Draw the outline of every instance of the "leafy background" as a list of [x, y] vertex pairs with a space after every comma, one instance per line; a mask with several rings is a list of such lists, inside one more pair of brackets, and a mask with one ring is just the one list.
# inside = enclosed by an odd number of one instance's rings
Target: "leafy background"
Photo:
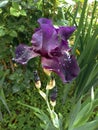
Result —
[[[57, 75], [55, 75], [57, 87], [58, 87], [58, 95], [56, 109], [55, 107], [57, 113], [61, 113], [63, 115], [62, 124], [64, 130], [81, 130], [86, 129], [93, 130], [97, 130], [98, 126], [98, 94], [98, 32], [98, 1], [94, 1], [90, 3], [86, 0], [73, 0], [74, 4], [69, 3], [64, 0], [23, 0], [25, 1], [19, 0], [0, 0], [0, 129], [3, 130], [33, 130], [31, 129], [38, 130], [42, 130], [41, 126], [43, 124], [41, 120], [37, 118], [32, 110], [19, 104], [18, 105], [18, 101], [42, 109], [46, 113], [47, 113], [46, 109], [46, 105], [43, 100], [39, 95], [35, 87], [34, 82], [33, 71], [37, 69], [39, 73], [42, 83], [42, 89], [44, 92], [47, 78], [42, 69], [40, 63], [39, 58], [35, 58], [31, 60], [26, 66], [22, 66], [13, 62], [12, 59], [14, 57], [14, 53], [15, 49], [19, 43], [24, 43], [27, 45], [31, 45], [30, 41], [33, 33], [36, 27], [38, 27], [37, 20], [41, 17], [51, 18], [56, 26], [71, 26], [76, 25], [77, 29], [69, 41], [70, 45], [73, 49], [73, 52], [77, 59], [80, 67], [81, 71], [79, 75], [72, 83], [68, 84], [63, 84]], [[92, 105], [91, 98], [92, 98], [90, 92], [93, 85], [95, 98]], [[82, 115], [86, 113], [88, 111], [84, 121], [84, 119]], [[88, 110], [89, 106], [92, 109]], [[51, 129], [55, 130], [54, 128]]]

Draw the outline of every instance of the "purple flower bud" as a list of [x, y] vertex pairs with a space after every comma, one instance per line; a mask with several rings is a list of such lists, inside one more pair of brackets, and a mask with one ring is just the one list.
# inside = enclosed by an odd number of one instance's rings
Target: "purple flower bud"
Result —
[[34, 79], [36, 88], [39, 89], [41, 88], [41, 83], [40, 78], [38, 74], [37, 70], [33, 72], [34, 74]]
[[50, 95], [50, 99], [52, 102], [56, 101], [57, 95], [57, 87], [54, 87], [51, 91]]
[[35, 82], [40, 81], [40, 78], [36, 69], [33, 73], [34, 75], [34, 80]]

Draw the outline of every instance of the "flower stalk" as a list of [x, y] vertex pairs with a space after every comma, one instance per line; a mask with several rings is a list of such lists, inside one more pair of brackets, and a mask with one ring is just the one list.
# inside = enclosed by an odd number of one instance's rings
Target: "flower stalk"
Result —
[[[54, 126], [55, 127], [60, 130], [59, 120], [58, 116], [55, 111], [54, 108], [56, 104], [56, 102], [57, 92], [55, 88], [54, 90], [55, 86], [55, 80], [54, 79], [50, 77], [50, 80], [46, 87], [46, 92], [43, 92], [41, 89], [41, 82], [39, 77], [37, 71], [34, 71], [34, 73], [35, 85], [38, 91], [38, 92], [45, 101], [47, 105], [47, 109], [50, 115], [51, 120]], [[50, 90], [54, 92], [51, 93], [50, 100], [49, 102], [49, 98]]]

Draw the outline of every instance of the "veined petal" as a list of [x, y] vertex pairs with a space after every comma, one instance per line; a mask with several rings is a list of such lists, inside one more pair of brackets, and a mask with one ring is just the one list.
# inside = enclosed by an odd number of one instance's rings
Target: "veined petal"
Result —
[[72, 26], [73, 27], [66, 26], [68, 27], [59, 27], [58, 32], [58, 33], [62, 40], [66, 40], [71, 36], [74, 31], [75, 31], [76, 27]]
[[58, 38], [57, 37], [57, 33], [54, 28], [46, 25], [43, 25], [41, 29], [42, 29], [43, 35], [43, 41], [42, 52], [46, 51], [47, 53], [52, 52], [50, 51], [54, 49], [58, 46], [59, 46]]
[[59, 75], [64, 83], [72, 81], [78, 74], [79, 73], [79, 69], [78, 65], [74, 56], [69, 56], [66, 54], [62, 55], [61, 57], [57, 58], [47, 59], [43, 57], [42, 60], [42, 67], [46, 69], [48, 69], [52, 71], [53, 71]]
[[46, 25], [48, 24], [43, 24], [40, 29], [33, 34], [31, 42], [32, 42], [32, 44], [34, 51], [36, 51], [42, 55], [40, 56], [46, 56], [47, 57], [48, 55], [48, 58], [51, 51], [52, 50], [56, 48], [58, 45], [59, 47], [59, 43], [56, 30], [51, 26]]
[[35, 32], [32, 36], [32, 38], [31, 42], [34, 50], [37, 51], [41, 50], [42, 48], [42, 43], [43, 45], [42, 41], [43, 43], [43, 33], [41, 29], [39, 29], [39, 30]]
[[[33, 33], [31, 42], [33, 45], [33, 49], [37, 51], [40, 51], [40, 53], [42, 49], [42, 45], [44, 50], [44, 45], [47, 40], [48, 42], [49, 38], [51, 38], [53, 32], [53, 28], [52, 21], [46, 18], [41, 18], [39, 19], [38, 20], [39, 25], [40, 23], [40, 27], [37, 29], [36, 30], [34, 34]], [[46, 38], [46, 41], [45, 40]]]
[[23, 44], [20, 44], [16, 49], [15, 54], [16, 56], [13, 60], [21, 64], [26, 64], [30, 59], [35, 57], [40, 55], [34, 52], [32, 47], [27, 46]]
[[55, 56], [59, 57], [62, 56], [63, 52], [64, 54], [66, 50], [67, 51], [69, 52], [71, 49], [70, 47], [69, 49], [68, 43], [69, 42], [65, 41], [62, 40], [58, 47], [54, 48], [56, 49], [51, 50], [51, 53], [52, 57]]

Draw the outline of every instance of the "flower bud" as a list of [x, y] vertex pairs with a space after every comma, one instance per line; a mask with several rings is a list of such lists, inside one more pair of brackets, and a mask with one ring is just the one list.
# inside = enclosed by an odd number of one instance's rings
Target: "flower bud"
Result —
[[51, 78], [53, 79], [50, 79], [49, 83], [47, 84], [46, 89], [47, 90], [53, 89], [55, 86], [55, 79]]
[[37, 89], [40, 89], [41, 88], [41, 84], [40, 80], [36, 82], [35, 81], [35, 85]]
[[51, 92], [50, 95], [50, 101], [55, 102], [57, 97], [57, 87], [54, 87]]
[[34, 73], [34, 81], [36, 82], [40, 80], [40, 78], [36, 69], [33, 73]]
[[34, 79], [36, 88], [40, 89], [41, 87], [41, 83], [40, 78], [37, 71], [38, 70], [34, 71]]
[[47, 69], [44, 68], [43, 71], [44, 71], [46, 75], [51, 76], [51, 71]]
[[50, 101], [51, 106], [54, 107], [56, 106], [56, 101]]

